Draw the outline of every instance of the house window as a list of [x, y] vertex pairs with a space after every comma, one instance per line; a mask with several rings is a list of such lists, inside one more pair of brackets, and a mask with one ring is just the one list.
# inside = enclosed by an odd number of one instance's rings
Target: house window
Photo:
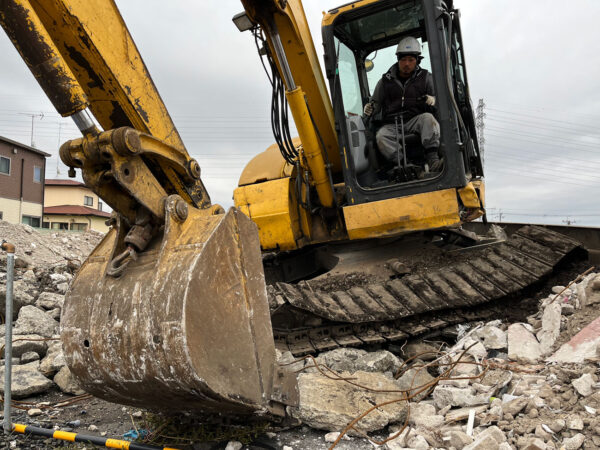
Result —
[[99, 201], [98, 202], [98, 210], [102, 211], [103, 209], [103, 202]]
[[69, 228], [69, 224], [65, 222], [52, 222], [51, 225], [51, 229], [58, 230], [68, 230]]
[[10, 175], [10, 172], [11, 162], [10, 158], [0, 156], [0, 173], [8, 175]]
[[3, 220], [3, 213], [4, 212], [0, 211], [0, 220]]
[[87, 230], [87, 224], [85, 223], [72, 223], [71, 226], [71, 230], [74, 231], [78, 231], [83, 232]]
[[38, 166], [34, 166], [34, 174], [33, 181], [36, 183], [41, 183], [42, 179], [42, 168]]
[[23, 215], [22, 218], [22, 224], [30, 225], [30, 226], [38, 228], [40, 227], [40, 217], [29, 216]]
[[93, 197], [89, 196], [84, 196], [84, 205], [87, 206], [93, 207]]
[[42, 223], [42, 228], [47, 229], [51, 228], [50, 227], [50, 222], [44, 221]]

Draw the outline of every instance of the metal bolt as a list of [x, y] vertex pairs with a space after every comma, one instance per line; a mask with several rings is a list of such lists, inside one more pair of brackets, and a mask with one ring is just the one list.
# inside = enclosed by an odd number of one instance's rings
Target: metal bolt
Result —
[[176, 203], [174, 211], [175, 211], [177, 219], [183, 222], [187, 219], [188, 215], [188, 206], [186, 202], [182, 200], [178, 200]]
[[201, 174], [201, 169], [199, 163], [195, 160], [193, 159], [189, 161], [189, 171], [191, 176], [195, 179], [199, 179]]

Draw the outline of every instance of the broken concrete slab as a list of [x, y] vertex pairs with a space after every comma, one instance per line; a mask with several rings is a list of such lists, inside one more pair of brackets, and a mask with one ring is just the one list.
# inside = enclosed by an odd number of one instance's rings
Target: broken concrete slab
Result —
[[395, 374], [402, 364], [402, 361], [392, 353], [386, 350], [382, 350], [374, 352], [370, 352], [362, 356], [355, 361], [355, 370], [370, 372], [391, 372]]
[[49, 346], [48, 351], [45, 357], [41, 360], [40, 367], [40, 371], [47, 376], [51, 376], [57, 372], [63, 367], [67, 365], [65, 361], [61, 343], [58, 341], [53, 341]]
[[[336, 349], [322, 353], [316, 358], [317, 363], [338, 372], [346, 372], [353, 373], [356, 369], [355, 362], [359, 359], [367, 354], [366, 350], [350, 348], [338, 348]], [[315, 369], [311, 371], [317, 371]]]
[[484, 435], [476, 438], [474, 442], [464, 447], [463, 450], [499, 450], [499, 444], [494, 437], [488, 435]]
[[433, 392], [433, 398], [435, 406], [440, 410], [448, 405], [460, 407], [481, 405], [489, 402], [490, 395], [486, 393], [480, 394], [476, 394], [473, 388], [458, 388], [451, 386], [440, 385], [435, 388]]
[[[55, 384], [38, 371], [39, 361], [27, 364], [14, 366], [12, 369], [11, 388], [11, 392], [14, 399], [23, 398], [38, 394], [45, 392]], [[0, 383], [4, 385], [4, 367], [0, 367]]]
[[572, 437], [563, 440], [561, 449], [562, 447], [566, 450], [576, 450], [580, 448], [583, 444], [584, 443], [586, 438], [585, 437], [582, 433], [578, 433]]
[[465, 433], [459, 430], [452, 430], [446, 434], [444, 439], [446, 443], [449, 447], [453, 447], [458, 450], [462, 449], [473, 442], [473, 437], [469, 436]]
[[78, 395], [84, 394], [85, 392], [80, 386], [72, 374], [67, 366], [63, 366], [60, 370], [54, 377], [53, 380], [58, 386], [61, 390], [61, 391], [69, 394]]
[[556, 302], [550, 303], [544, 310], [542, 317], [542, 328], [537, 337], [540, 343], [542, 355], [547, 355], [551, 352], [556, 340], [560, 334], [560, 329], [562, 308], [560, 303], [557, 300]]
[[582, 302], [582, 306], [588, 306], [600, 303], [600, 274], [594, 274], [594, 277], [589, 279], [584, 289], [585, 294]]
[[547, 446], [543, 440], [539, 438], [533, 438], [527, 443], [525, 447], [523, 447], [523, 450], [546, 450]]
[[410, 342], [402, 348], [402, 357], [405, 359], [413, 358], [418, 356], [419, 359], [425, 361], [430, 361], [436, 359], [438, 355], [439, 348], [433, 345], [426, 342], [420, 341], [415, 342]]
[[488, 405], [480, 405], [482, 406], [467, 407], [451, 410], [446, 413], [445, 417], [445, 421], [447, 424], [455, 422], [463, 421], [468, 419], [470, 411], [473, 409], [476, 415], [486, 411], [488, 409]]
[[[395, 381], [397, 388], [407, 392], [409, 396], [415, 395], [414, 400], [418, 401], [426, 397], [430, 389], [424, 388], [434, 380], [434, 377], [429, 374], [426, 368], [423, 361], [415, 360], [414, 362], [414, 366], [403, 373], [402, 376]], [[416, 393], [423, 390], [424, 391], [416, 395]]]
[[65, 296], [61, 294], [50, 292], [42, 292], [39, 296], [35, 303], [38, 308], [42, 308], [46, 310], [52, 310], [56, 308], [62, 308], [64, 301]]
[[580, 377], [572, 381], [572, 385], [581, 396], [586, 397], [590, 395], [594, 392], [594, 388], [595, 382], [591, 374], [585, 374]]
[[[19, 357], [28, 352], [35, 352], [42, 357], [45, 355], [48, 347], [47, 341], [44, 341], [44, 337], [37, 334], [31, 334], [27, 335], [14, 335], [12, 341], [13, 341], [12, 354], [13, 357]], [[5, 339], [3, 336], [0, 340], [0, 347], [3, 349], [5, 345]], [[4, 351], [2, 350], [2, 356], [4, 355]]]
[[[332, 380], [318, 373], [301, 373], [298, 378], [299, 400], [298, 407], [290, 408], [291, 416], [314, 428], [332, 431], [339, 431], [341, 427], [348, 423], [375, 405], [388, 401], [400, 400], [376, 409], [359, 421], [356, 427], [363, 432], [375, 431], [393, 423], [405, 421], [407, 413], [407, 403], [401, 400], [402, 396], [399, 392], [372, 392], [339, 380]], [[394, 382], [382, 374], [358, 371], [353, 374], [346, 372], [342, 373], [341, 377], [352, 377], [354, 383], [369, 387], [373, 389], [394, 391], [398, 389]]]
[[38, 334], [44, 337], [52, 337], [58, 328], [58, 322], [53, 319], [43, 311], [36, 307], [31, 305], [26, 305], [20, 309], [17, 320], [16, 320], [13, 332], [14, 335], [23, 335]]
[[520, 397], [507, 402], [502, 403], [502, 410], [503, 414], [510, 414], [514, 417], [524, 409], [529, 404], [530, 399], [526, 397]]
[[480, 433], [476, 438], [480, 438], [484, 436], [490, 436], [498, 442], [498, 444], [503, 443], [501, 442], [506, 442], [507, 439], [505, 435], [502, 431], [501, 429], [496, 426], [490, 426]]
[[539, 343], [535, 337], [527, 328], [525, 324], [517, 323], [509, 326], [508, 331], [508, 358], [514, 361], [533, 364], [539, 360], [542, 354], [541, 348]]
[[477, 338], [481, 339], [486, 349], [502, 350], [507, 348], [508, 341], [507, 340], [507, 333], [496, 326], [486, 325], [481, 329], [476, 331], [474, 334]]
[[[34, 304], [34, 297], [29, 294], [29, 285], [22, 280], [13, 281], [13, 321], [17, 316], [18, 312], [22, 307]], [[6, 296], [6, 285], [0, 285], [0, 306], [2, 314], [4, 315]], [[0, 335], [4, 336], [4, 327], [0, 327]]]
[[571, 363], [582, 363], [587, 359], [593, 359], [597, 357], [597, 349], [600, 345], [600, 317], [598, 317], [578, 333], [568, 342], [564, 344], [552, 355], [545, 360], [548, 362]]
[[40, 355], [37, 353], [32, 351], [30, 352], [26, 352], [21, 355], [20, 360], [20, 364], [25, 364], [40, 360]]
[[425, 403], [413, 403], [411, 406], [409, 418], [409, 424], [413, 425], [416, 427], [423, 427], [432, 429], [436, 429], [440, 427], [444, 424], [444, 416], [436, 414], [436, 409], [433, 405]]
[[567, 418], [567, 428], [571, 430], [573, 430], [580, 431], [584, 429], [584, 423], [581, 417], [577, 415], [572, 415]]

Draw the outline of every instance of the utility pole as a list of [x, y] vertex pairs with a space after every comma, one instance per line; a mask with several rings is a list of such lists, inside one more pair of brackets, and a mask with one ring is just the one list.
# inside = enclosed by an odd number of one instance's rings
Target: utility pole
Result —
[[[61, 142], [61, 130], [62, 124], [59, 120], [58, 126], [59, 124], [58, 135], [58, 147], [60, 150]], [[59, 163], [60, 158], [60, 154], [58, 151], [57, 155], [56, 168], [56, 176], [59, 176], [60, 174]]]
[[34, 142], [34, 137], [33, 139], [34, 133], [34, 118], [36, 117], [40, 117], [38, 118], [43, 119], [44, 115], [43, 113], [38, 114], [26, 113], [17, 113], [19, 114], [29, 116], [31, 117], [31, 134], [30, 145], [31, 147], [35, 147]]
[[478, 105], [476, 109], [476, 126], [479, 146], [482, 163], [483, 167], [484, 159], [484, 146], [485, 142], [484, 131], [485, 126], [484, 119], [486, 115], [484, 111], [485, 106], [486, 106], [483, 99], [479, 99]]

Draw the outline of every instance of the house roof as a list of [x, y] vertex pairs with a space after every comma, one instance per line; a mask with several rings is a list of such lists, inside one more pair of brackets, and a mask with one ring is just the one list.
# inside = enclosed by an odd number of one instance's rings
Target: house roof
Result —
[[16, 141], [7, 138], [2, 136], [0, 136], [0, 141], [10, 144], [29, 151], [36, 153], [45, 157], [49, 157], [52, 155], [32, 147]]
[[93, 216], [104, 217], [108, 218], [112, 215], [110, 213], [91, 208], [85, 206], [75, 205], [62, 205], [56, 206], [44, 207], [44, 215], [66, 215], [89, 216]]
[[64, 185], [65, 186], [78, 186], [85, 187], [85, 184], [75, 180], [63, 179], [46, 179], [45, 182], [46, 185], [60, 186]]

